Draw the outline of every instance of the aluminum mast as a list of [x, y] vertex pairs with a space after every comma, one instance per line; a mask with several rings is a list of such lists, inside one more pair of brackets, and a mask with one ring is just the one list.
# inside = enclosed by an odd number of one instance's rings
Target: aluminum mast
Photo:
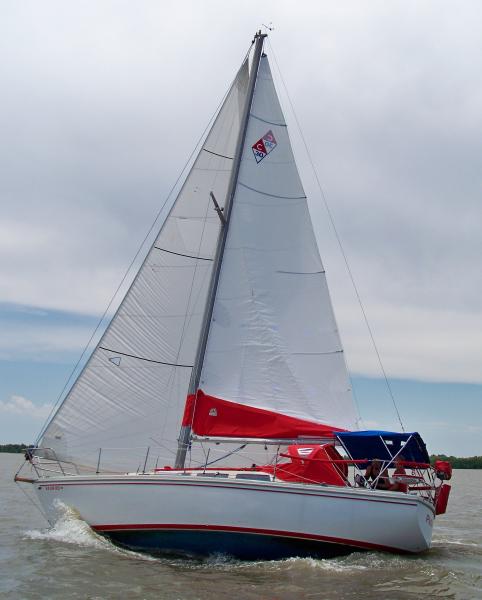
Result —
[[[235, 193], [249, 118], [259, 66], [263, 48], [264, 40], [267, 35], [258, 31], [254, 37], [255, 47], [246, 100], [236, 147], [232, 171], [225, 203], [223, 214], [225, 220], [220, 231], [211, 279], [209, 292], [204, 314], [203, 323], [194, 365], [187, 394], [195, 394], [198, 388], [203, 364], [218, 283], [229, 226], [232, 204]], [[175, 461], [175, 469], [184, 469], [186, 455], [191, 439], [191, 425], [186, 425], [181, 427], [178, 443], [178, 448]]]

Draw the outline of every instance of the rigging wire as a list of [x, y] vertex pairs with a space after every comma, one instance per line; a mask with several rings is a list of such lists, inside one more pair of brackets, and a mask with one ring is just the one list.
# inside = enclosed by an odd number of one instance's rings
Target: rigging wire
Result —
[[247, 444], [244, 444], [229, 452], [224, 454], [220, 457], [205, 464], [208, 466], [225, 459], [239, 452], [245, 448]]
[[14, 482], [16, 485], [26, 497], [29, 502], [38, 510], [40, 514], [44, 517], [50, 527], [50, 523], [46, 514], [39, 504], [37, 504], [33, 498], [29, 496], [29, 495], [26, 491], [22, 486], [20, 482], [16, 480], [17, 475], [22, 471], [25, 465], [25, 461], [21, 463], [15, 474]]
[[26, 497], [29, 502], [34, 506], [45, 519], [50, 527], [50, 525], [51, 525], [48, 519], [46, 514], [40, 506], [40, 505], [35, 502], [28, 494], [24, 488], [23, 488], [19, 482], [15, 482], [17, 486]]
[[30, 497], [17, 480], [15, 483], [17, 487], [27, 499], [39, 512], [42, 516], [47, 522], [50, 527], [50, 522], [47, 517], [47, 516], [44, 512], [40, 507], [40, 504], [37, 504], [34, 499]]
[[[37, 437], [35, 443], [37, 445], [58, 408], [62, 405], [61, 401], [72, 379], [106, 317], [118, 294], [125, 282], [146, 243], [153, 231], [168, 202], [191, 162], [198, 149], [202, 143], [209, 129], [225, 100], [234, 82], [234, 78], [227, 88], [224, 94], [210, 118], [174, 183], [170, 189], [155, 218], [140, 244], [138, 249], [129, 265], [103, 313], [96, 324], [95, 328], [76, 363], [67, 378], [65, 383], [56, 400], [45, 420]], [[242, 62], [248, 57], [251, 47], [251, 45]]]
[[325, 209], [327, 213], [339, 247], [360, 308], [373, 346], [375, 351], [382, 374], [390, 397], [403, 432], [406, 432], [396, 403], [395, 398], [380, 355], [366, 312], [364, 307], [352, 272], [339, 234], [335, 224], [334, 218], [327, 200], [305, 138], [284, 79], [279, 66], [272, 44], [268, 38], [268, 44], [273, 56], [274, 61], [284, 89], [293, 115], [316, 181]]

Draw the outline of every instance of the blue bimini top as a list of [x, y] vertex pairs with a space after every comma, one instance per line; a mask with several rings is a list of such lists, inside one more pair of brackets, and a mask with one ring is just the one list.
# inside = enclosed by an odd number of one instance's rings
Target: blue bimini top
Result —
[[420, 436], [417, 432], [409, 433], [400, 433], [399, 432], [375, 431], [337, 432], [335, 435], [353, 460], [361, 460], [366, 459], [370, 461], [374, 459], [378, 459], [382, 461], [391, 461], [393, 457], [400, 453], [403, 457], [403, 461], [410, 462], [429, 464], [430, 461], [425, 444]]

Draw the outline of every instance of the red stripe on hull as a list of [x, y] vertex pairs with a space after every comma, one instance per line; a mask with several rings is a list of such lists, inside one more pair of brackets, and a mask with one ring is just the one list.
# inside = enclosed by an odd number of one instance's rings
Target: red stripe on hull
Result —
[[279, 537], [303, 539], [345, 545], [370, 550], [377, 550], [389, 552], [404, 553], [410, 553], [405, 550], [394, 547], [356, 540], [304, 533], [273, 530], [231, 526], [219, 525], [177, 524], [106, 524], [104, 525], [91, 525], [92, 529], [99, 532], [104, 532], [128, 530], [134, 531], [147, 530], [181, 530], [204, 531], [221, 531], [239, 533], [246, 533], [256, 535], [266, 535]]

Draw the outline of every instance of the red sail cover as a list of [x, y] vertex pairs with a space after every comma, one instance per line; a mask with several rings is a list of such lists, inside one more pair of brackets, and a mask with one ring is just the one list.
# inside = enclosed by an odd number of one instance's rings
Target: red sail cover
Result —
[[201, 436], [253, 438], [281, 438], [291, 439], [299, 437], [332, 437], [334, 432], [346, 430], [288, 416], [275, 412], [224, 400], [205, 394], [199, 389], [197, 394], [188, 395], [182, 423], [183, 426], [191, 426], [194, 433]]

